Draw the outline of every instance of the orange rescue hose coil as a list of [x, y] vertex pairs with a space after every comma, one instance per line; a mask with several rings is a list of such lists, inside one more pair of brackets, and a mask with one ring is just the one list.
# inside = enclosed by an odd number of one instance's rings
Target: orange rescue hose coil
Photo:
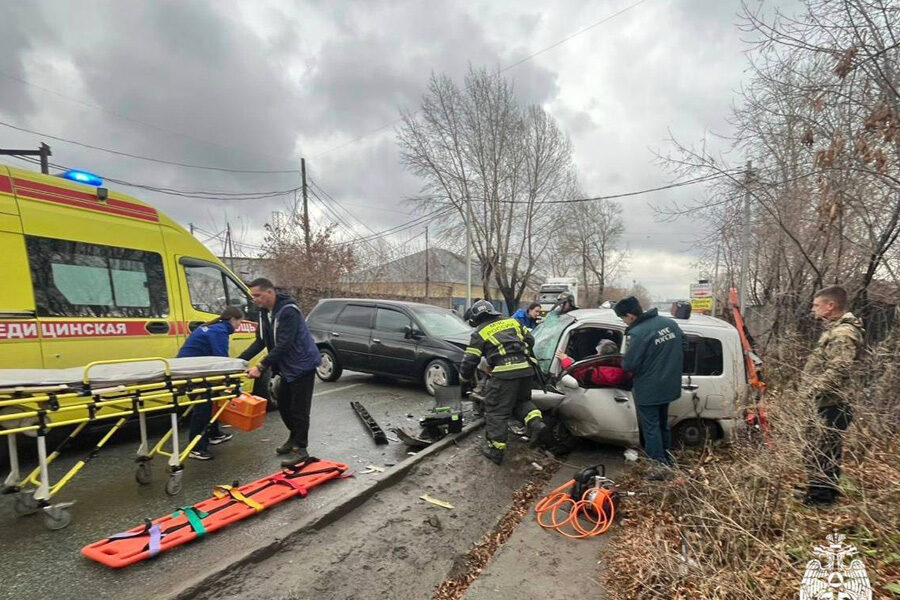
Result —
[[[537, 522], [542, 528], [555, 530], [566, 537], [573, 539], [580, 539], [603, 534], [610, 528], [613, 522], [615, 509], [611, 490], [597, 486], [587, 489], [579, 500], [575, 500], [565, 491], [572, 487], [576, 480], [572, 479], [551, 492], [537, 503], [535, 507]], [[568, 509], [564, 518], [558, 511]], [[583, 526], [581, 520], [587, 521], [588, 527]]]

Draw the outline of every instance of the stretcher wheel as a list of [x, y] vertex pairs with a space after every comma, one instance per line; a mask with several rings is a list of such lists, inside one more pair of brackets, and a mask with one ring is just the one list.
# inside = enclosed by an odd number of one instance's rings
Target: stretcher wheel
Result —
[[26, 493], [20, 493], [16, 495], [14, 505], [14, 511], [19, 516], [24, 516], [36, 513], [39, 509], [39, 503], [34, 498], [33, 493], [30, 492]]
[[59, 530], [64, 528], [70, 524], [72, 518], [71, 514], [67, 509], [61, 508], [51, 508], [45, 512], [44, 523], [45, 527], [50, 530]]
[[144, 461], [139, 463], [137, 469], [135, 473], [135, 478], [138, 484], [142, 485], [146, 485], [150, 483], [152, 479], [152, 473], [150, 465], [148, 461]]
[[169, 496], [173, 496], [178, 494], [182, 489], [182, 471], [177, 471], [179, 472], [172, 473], [169, 478], [165, 485], [165, 491]]

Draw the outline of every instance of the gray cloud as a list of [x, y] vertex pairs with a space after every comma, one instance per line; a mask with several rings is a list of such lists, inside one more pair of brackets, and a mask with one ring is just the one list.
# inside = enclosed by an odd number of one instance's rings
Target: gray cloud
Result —
[[[469, 65], [494, 69], [510, 65], [629, 4], [623, 0], [602, 7], [573, 0], [551, 5], [533, 0], [517, 2], [424, 3], [411, 0], [360, 4], [309, 2], [294, 4], [223, 2], [178, 2], [78, 3], [48, 0], [11, 4], [0, 23], [0, 70], [82, 102], [103, 107], [103, 112], [0, 77], [0, 117], [27, 127], [129, 152], [182, 162], [256, 169], [295, 169], [303, 152], [313, 178], [373, 230], [383, 229], [412, 218], [391, 210], [410, 210], [401, 200], [417, 191], [420, 183], [400, 167], [392, 125], [367, 136], [398, 118], [400, 108], [416, 109], [433, 71], [461, 80]], [[738, 2], [686, 1], [671, 3], [648, 2], [507, 72], [523, 102], [544, 105], [570, 134], [585, 191], [593, 196], [659, 185], [671, 178], [653, 156], [671, 132], [698, 141], [706, 130], [725, 132], [731, 91], [739, 86], [743, 61], [740, 34], [733, 26]], [[53, 159], [123, 179], [185, 189], [272, 190], [297, 186], [298, 175], [249, 175], [193, 170], [127, 159], [55, 142]], [[701, 189], [688, 188], [625, 202], [628, 246], [657, 258], [665, 253], [682, 266], [691, 236], [701, 233], [694, 224], [658, 225], [648, 204], [702, 193]], [[272, 210], [284, 210], [290, 198], [226, 203], [175, 198], [128, 189], [181, 221], [212, 226], [241, 221], [255, 242]], [[1, 144], [36, 146], [40, 138], [0, 128]], [[634, 278], [651, 280], [662, 290], [672, 290], [649, 271], [655, 260], [636, 260]], [[112, 113], [133, 117], [154, 127], [119, 118]]]

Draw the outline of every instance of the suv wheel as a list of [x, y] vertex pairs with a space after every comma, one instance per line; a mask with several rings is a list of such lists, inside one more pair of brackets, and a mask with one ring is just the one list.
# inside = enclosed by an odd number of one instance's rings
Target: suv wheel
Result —
[[688, 419], [677, 424], [674, 428], [672, 433], [675, 443], [684, 447], [700, 447], [716, 439], [718, 431], [716, 426], [711, 422], [707, 420], [697, 419]]
[[433, 396], [436, 394], [436, 386], [447, 386], [452, 385], [455, 381], [456, 374], [452, 365], [447, 361], [443, 359], [434, 359], [426, 366], [423, 377], [423, 382], [427, 392]]
[[340, 378], [342, 372], [342, 368], [338, 362], [333, 352], [327, 349], [320, 349], [322, 363], [316, 370], [317, 376], [322, 380], [328, 382], [333, 382]]

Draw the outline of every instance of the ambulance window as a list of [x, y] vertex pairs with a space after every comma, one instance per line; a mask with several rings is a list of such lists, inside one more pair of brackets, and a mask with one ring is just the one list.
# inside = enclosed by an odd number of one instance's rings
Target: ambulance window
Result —
[[26, 241], [38, 316], [161, 318], [167, 315], [169, 309], [162, 260], [159, 254], [137, 250], [56, 239], [27, 236]]
[[718, 376], [723, 374], [723, 351], [721, 341], [717, 339], [690, 335], [686, 336], [687, 346], [684, 355], [683, 374], [699, 376]]
[[227, 305], [227, 300], [222, 271], [213, 266], [185, 266], [185, 271], [191, 304], [194, 308], [200, 311], [213, 314], [220, 314]]
[[247, 293], [221, 269], [212, 265], [197, 265], [185, 264], [184, 267], [191, 304], [194, 308], [200, 311], [213, 314], [220, 314], [226, 306], [232, 305], [239, 308], [252, 318], [250, 299]]
[[251, 320], [255, 320], [258, 315], [254, 316], [256, 314], [255, 305], [253, 305], [249, 296], [239, 284], [225, 274], [225, 287], [229, 305], [239, 307], [244, 313], [246, 317], [250, 316]]

